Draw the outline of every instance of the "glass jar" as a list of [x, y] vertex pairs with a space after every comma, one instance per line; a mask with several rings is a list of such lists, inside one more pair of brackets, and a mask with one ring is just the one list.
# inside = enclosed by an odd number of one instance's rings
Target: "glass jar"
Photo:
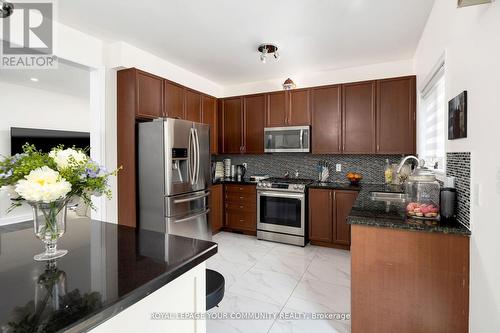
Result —
[[422, 219], [438, 220], [439, 216], [440, 208], [439, 204], [440, 200], [440, 185], [432, 171], [423, 167], [418, 167], [408, 178], [405, 190], [407, 197], [406, 213], [408, 217]]

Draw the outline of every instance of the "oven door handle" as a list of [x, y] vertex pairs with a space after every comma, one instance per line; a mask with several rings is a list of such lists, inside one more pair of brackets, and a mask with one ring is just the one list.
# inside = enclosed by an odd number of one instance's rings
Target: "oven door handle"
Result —
[[303, 194], [293, 194], [282, 192], [258, 192], [258, 195], [262, 197], [262, 196], [275, 197], [279, 197], [297, 199], [304, 199], [305, 195]]

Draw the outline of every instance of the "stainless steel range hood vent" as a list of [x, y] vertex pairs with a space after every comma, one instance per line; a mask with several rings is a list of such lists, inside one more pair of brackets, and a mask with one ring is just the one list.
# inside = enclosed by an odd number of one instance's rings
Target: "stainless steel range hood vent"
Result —
[[491, 0], [457, 0], [457, 6], [458, 8], [470, 6], [479, 5], [483, 4], [490, 3], [493, 1]]

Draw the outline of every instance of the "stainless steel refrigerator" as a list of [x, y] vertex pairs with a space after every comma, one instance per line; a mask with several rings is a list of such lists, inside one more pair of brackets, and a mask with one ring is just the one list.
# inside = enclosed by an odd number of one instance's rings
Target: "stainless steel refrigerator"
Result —
[[209, 187], [211, 181], [210, 172], [210, 146], [209, 125], [183, 120], [167, 118], [138, 124], [138, 178], [139, 200], [139, 227], [143, 229], [208, 240], [212, 239], [208, 215], [210, 210], [208, 205]]

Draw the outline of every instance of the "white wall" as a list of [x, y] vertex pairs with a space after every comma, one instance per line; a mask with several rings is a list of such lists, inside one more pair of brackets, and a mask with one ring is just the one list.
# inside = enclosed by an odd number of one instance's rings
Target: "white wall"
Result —
[[447, 101], [464, 90], [468, 90], [468, 138], [446, 142], [446, 151], [471, 151], [472, 187], [471, 227], [472, 231], [470, 251], [470, 332], [500, 332], [500, 266], [498, 258], [500, 251], [500, 226], [498, 212], [500, 201], [500, 151], [498, 147], [500, 140], [500, 132], [498, 128], [500, 121], [500, 113], [498, 102], [500, 87], [500, 5], [498, 1], [491, 4], [457, 9], [455, 0], [436, 0], [415, 55], [415, 68], [420, 85], [441, 56], [445, 54], [446, 69], [445, 76]]
[[104, 57], [103, 55], [104, 45], [103, 41], [99, 39], [62, 24], [54, 21], [54, 53], [57, 57], [62, 58], [87, 67], [96, 68], [104, 67]]
[[223, 88], [218, 84], [188, 70], [171, 63], [166, 60], [128, 44], [123, 42], [117, 42], [111, 44], [106, 47], [105, 56], [106, 66], [109, 68], [126, 68], [135, 67], [186, 86], [188, 87], [216, 97], [221, 97]]
[[[292, 73], [288, 76], [296, 83], [297, 88], [352, 82], [401, 76], [410, 75], [414, 75], [413, 60], [405, 60], [375, 64], [370, 65], [346, 68], [336, 70], [305, 73]], [[271, 91], [283, 90], [282, 85], [287, 78], [283, 77], [264, 81], [254, 82], [231, 86], [226, 86], [223, 91], [224, 97]]]
[[[0, 133], [0, 155], [10, 156], [10, 127], [20, 127], [82, 131], [89, 131], [90, 116], [88, 99], [53, 92], [48, 90], [36, 89], [20, 85], [16, 85], [0, 81], [0, 91], [2, 91]], [[6, 210], [10, 205], [10, 201], [5, 192], [0, 192], [0, 225], [32, 218], [31, 214], [31, 210], [27, 207], [18, 208], [7, 215]]]

